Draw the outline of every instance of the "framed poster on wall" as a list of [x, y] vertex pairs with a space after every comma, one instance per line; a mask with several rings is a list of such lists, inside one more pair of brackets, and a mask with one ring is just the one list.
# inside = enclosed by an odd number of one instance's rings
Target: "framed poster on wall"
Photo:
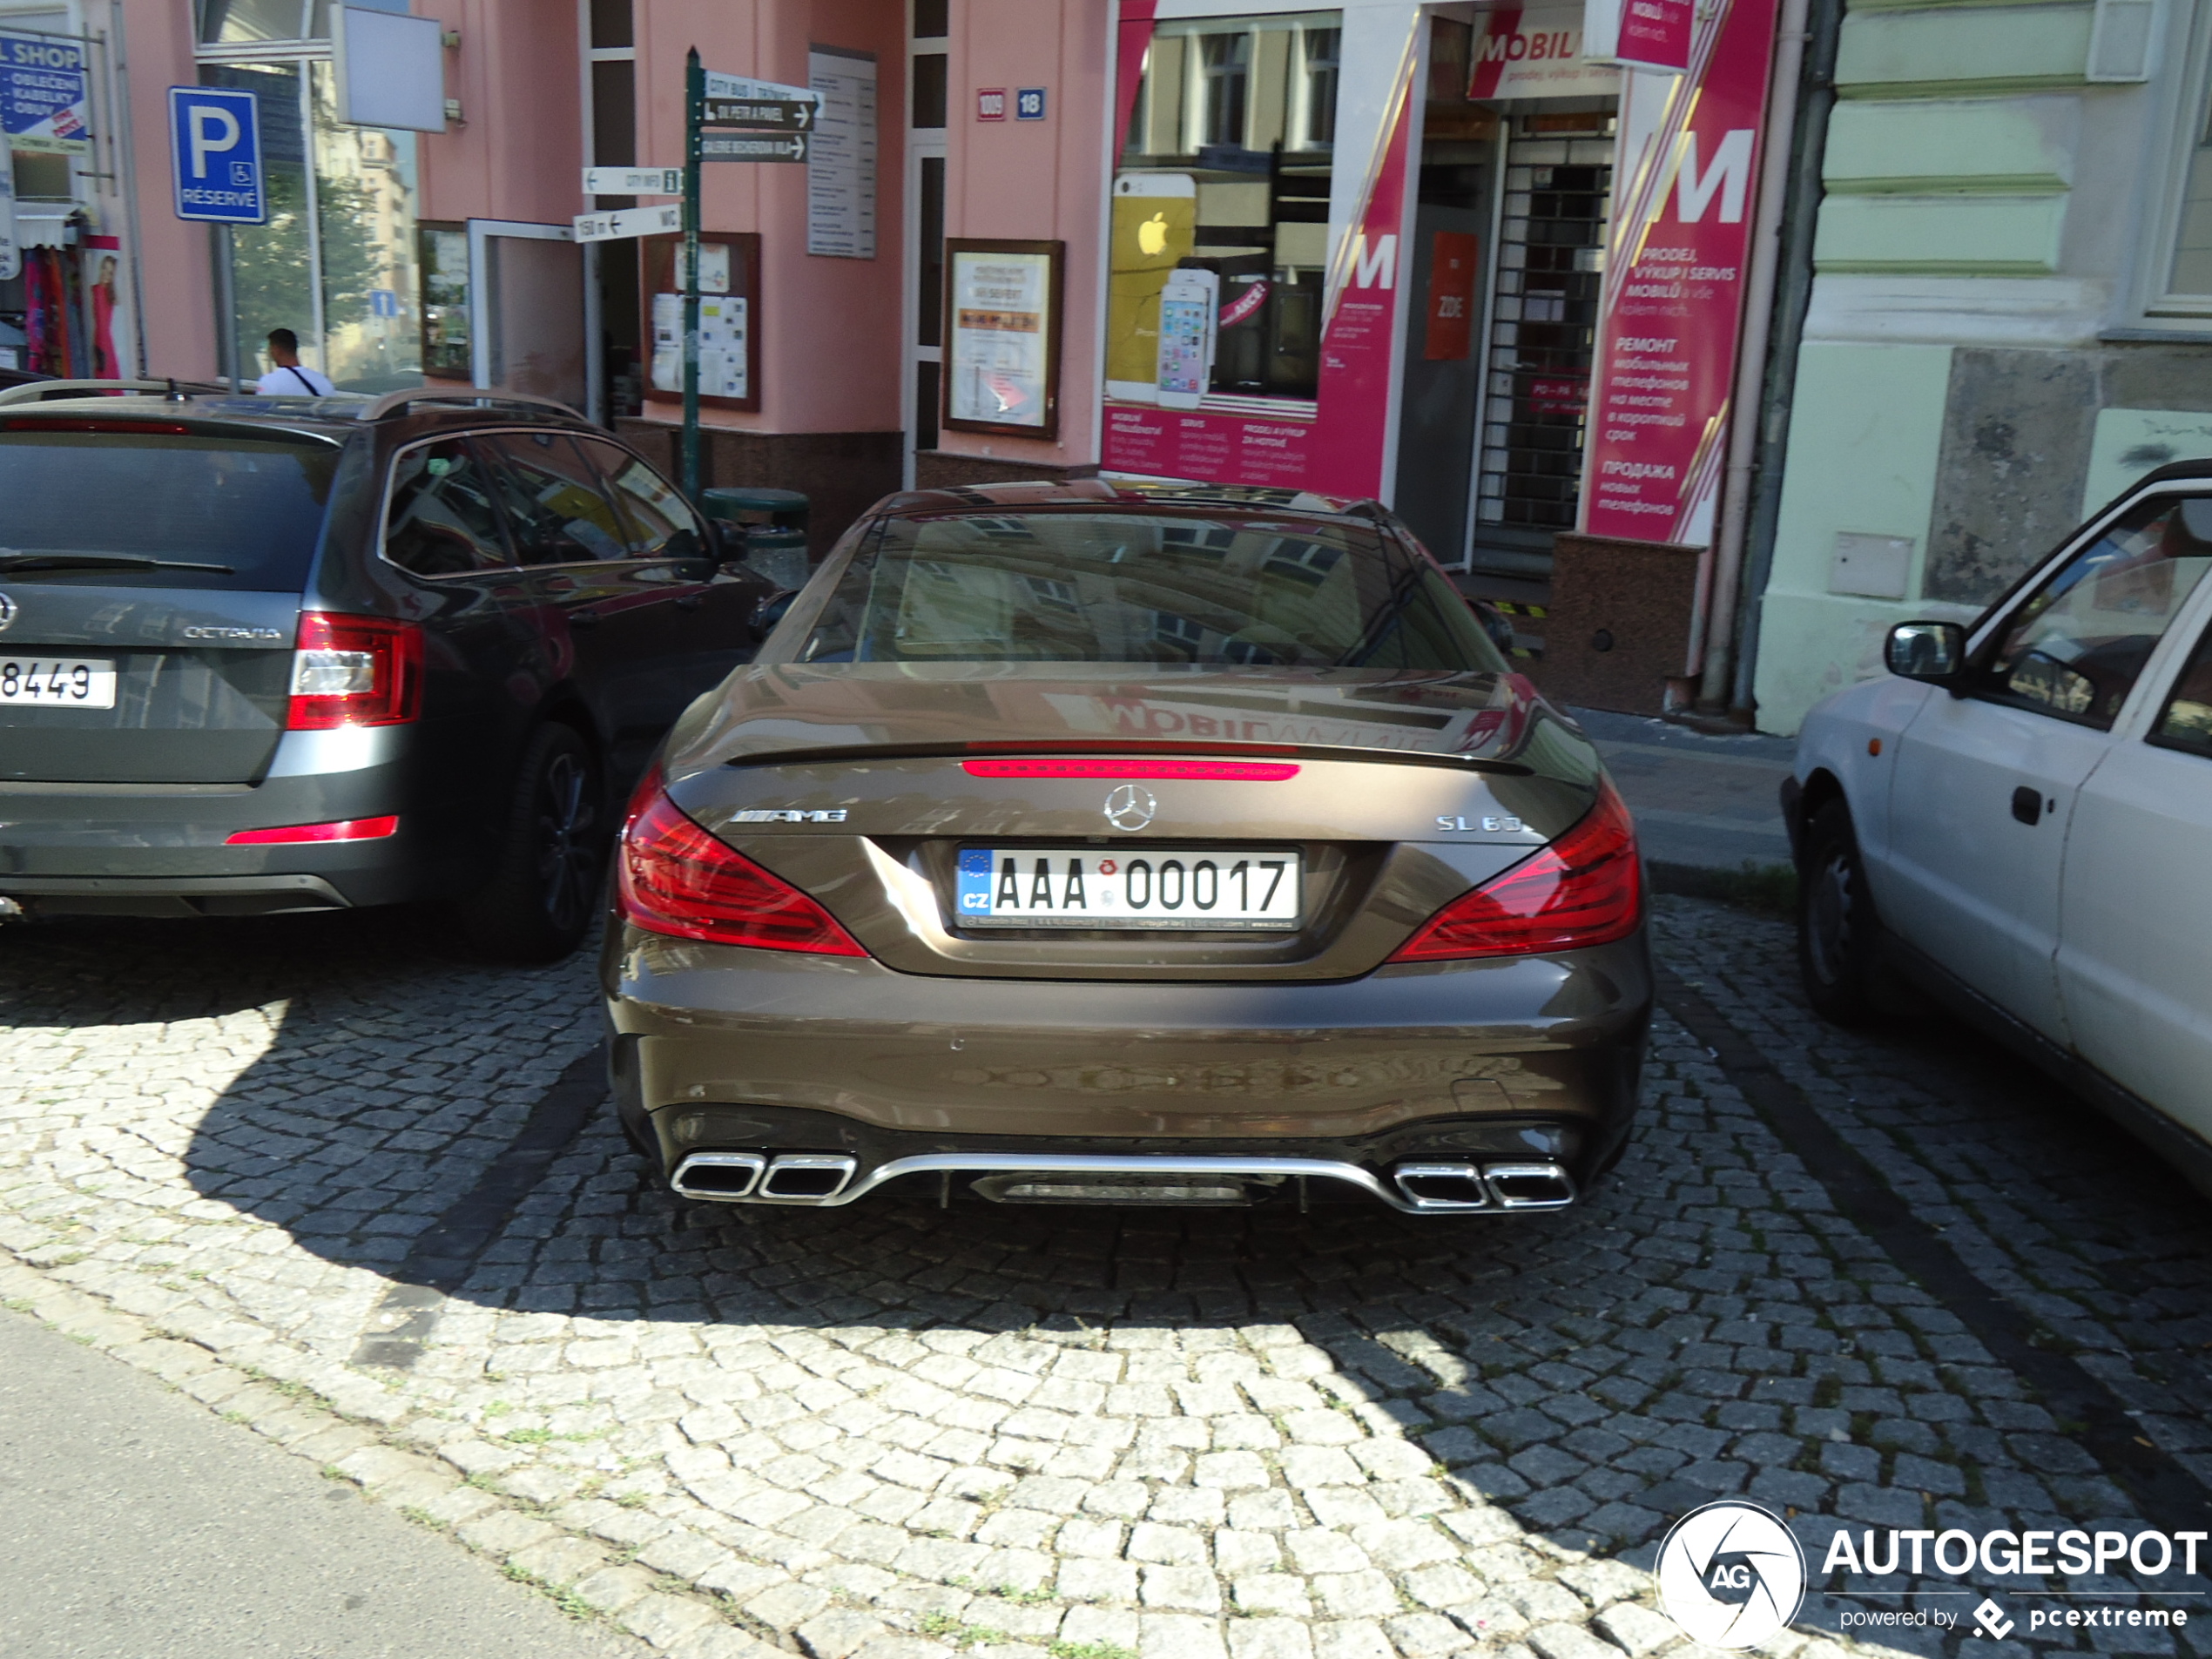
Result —
[[1061, 316], [1065, 245], [1059, 241], [948, 239], [946, 243], [946, 316], [944, 327], [943, 425], [948, 428], [1053, 440], [1057, 436]]
[[[760, 409], [760, 236], [756, 233], [702, 233], [700, 256], [700, 395], [703, 405], [753, 413]], [[648, 361], [644, 395], [649, 402], [681, 403], [683, 393], [682, 236], [664, 235], [641, 239], [643, 317], [640, 327]]]

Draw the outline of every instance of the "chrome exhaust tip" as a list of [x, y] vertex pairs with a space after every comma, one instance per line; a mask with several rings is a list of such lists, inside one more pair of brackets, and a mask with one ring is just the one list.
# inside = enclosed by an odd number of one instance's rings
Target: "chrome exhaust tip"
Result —
[[1492, 1193], [1479, 1166], [1463, 1162], [1433, 1162], [1400, 1164], [1391, 1171], [1391, 1179], [1404, 1199], [1416, 1211], [1430, 1213], [1480, 1211], [1491, 1207]]
[[1542, 1211], [1565, 1209], [1575, 1202], [1579, 1194], [1574, 1180], [1561, 1165], [1549, 1162], [1528, 1163], [1492, 1163], [1482, 1167], [1483, 1180], [1500, 1209], [1509, 1211]]
[[826, 1203], [836, 1199], [850, 1183], [857, 1169], [857, 1160], [853, 1155], [788, 1154], [774, 1157], [752, 1196], [759, 1200], [799, 1204]]
[[738, 1201], [752, 1196], [767, 1161], [761, 1153], [697, 1152], [687, 1155], [679, 1163], [670, 1180], [672, 1189], [681, 1196], [701, 1200]]

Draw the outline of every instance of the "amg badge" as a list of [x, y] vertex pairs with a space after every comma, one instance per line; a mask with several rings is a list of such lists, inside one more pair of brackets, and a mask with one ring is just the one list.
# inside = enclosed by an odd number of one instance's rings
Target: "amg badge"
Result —
[[736, 823], [839, 823], [846, 820], [847, 809], [742, 809], [732, 814], [730, 821]]

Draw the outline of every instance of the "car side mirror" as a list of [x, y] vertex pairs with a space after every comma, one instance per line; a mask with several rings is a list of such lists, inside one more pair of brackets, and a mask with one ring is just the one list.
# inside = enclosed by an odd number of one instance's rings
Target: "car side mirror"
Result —
[[781, 622], [798, 595], [798, 590], [779, 590], [767, 596], [756, 605], [752, 613], [752, 624], [759, 633], [765, 634]]
[[1966, 636], [1962, 626], [1950, 622], [1917, 621], [1896, 624], [1890, 631], [1885, 644], [1885, 660], [1889, 671], [1899, 677], [1935, 685], [1949, 685], [1959, 678], [1966, 663]]

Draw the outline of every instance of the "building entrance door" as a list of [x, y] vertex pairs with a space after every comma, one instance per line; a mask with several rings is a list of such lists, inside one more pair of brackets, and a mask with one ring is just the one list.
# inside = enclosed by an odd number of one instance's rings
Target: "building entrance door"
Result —
[[1425, 131], [1407, 293], [1413, 307], [1406, 328], [1393, 506], [1433, 555], [1447, 565], [1461, 562], [1468, 543], [1471, 481], [1484, 370], [1482, 318], [1496, 229], [1498, 118], [1489, 110], [1450, 107], [1432, 115]]
[[1611, 192], [1616, 105], [1610, 98], [1517, 111], [1507, 118], [1502, 206], [1496, 243], [1471, 564], [1479, 572], [1549, 581], [1553, 536], [1575, 526]]
[[587, 408], [584, 254], [570, 226], [482, 219], [469, 220], [472, 374], [475, 383], [557, 399], [581, 411]]

